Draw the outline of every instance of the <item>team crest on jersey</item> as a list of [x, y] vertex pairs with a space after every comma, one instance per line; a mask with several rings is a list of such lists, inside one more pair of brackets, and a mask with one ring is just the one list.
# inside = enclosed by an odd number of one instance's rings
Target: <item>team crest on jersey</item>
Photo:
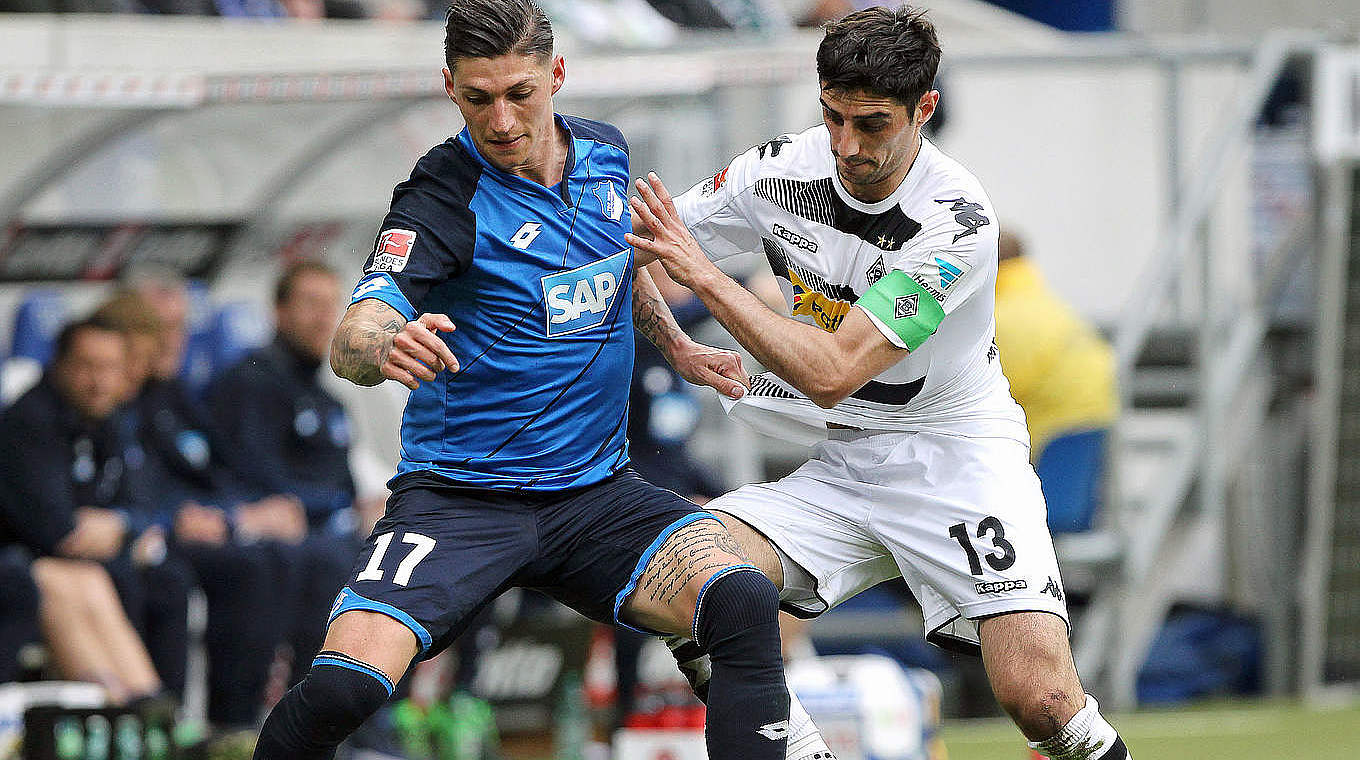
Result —
[[708, 178], [701, 187], [700, 191], [702, 196], [710, 196], [717, 192], [725, 183], [730, 166], [716, 173], [713, 177]]
[[619, 221], [623, 216], [625, 205], [623, 196], [617, 192], [613, 182], [608, 180], [603, 180], [596, 183], [593, 189], [593, 193], [600, 205], [602, 216], [611, 221]]
[[990, 224], [990, 219], [981, 212], [983, 205], [969, 201], [964, 196], [953, 199], [935, 199], [936, 203], [951, 204], [950, 211], [955, 213], [955, 221], [964, 227], [964, 231], [956, 234], [952, 239], [955, 244], [962, 238], [976, 233], [980, 227]]
[[832, 299], [808, 287], [795, 271], [790, 269], [789, 274], [793, 297], [791, 316], [809, 316], [816, 326], [828, 332], [835, 332], [852, 306], [849, 302]]
[[541, 280], [546, 315], [545, 332], [548, 337], [558, 337], [597, 327], [604, 322], [620, 289], [625, 285], [630, 251], [624, 250], [609, 257], [578, 268], [545, 276]]
[[866, 279], [870, 286], [875, 284], [886, 275], [886, 266], [881, 254], [866, 271]]
[[895, 302], [894, 319], [908, 319], [917, 315], [919, 302], [919, 294], [913, 292], [912, 294], [897, 297]]
[[372, 272], [384, 271], [393, 272], [402, 272], [408, 263], [412, 248], [417, 236], [416, 232], [410, 230], [396, 229], [389, 229], [380, 233], [375, 247], [372, 263], [367, 271]]

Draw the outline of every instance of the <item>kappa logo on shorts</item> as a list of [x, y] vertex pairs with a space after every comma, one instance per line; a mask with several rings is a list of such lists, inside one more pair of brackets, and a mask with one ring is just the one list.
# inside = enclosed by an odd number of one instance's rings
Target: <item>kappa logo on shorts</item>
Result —
[[1052, 576], [1049, 576], [1047, 584], [1041, 591], [1040, 593], [1046, 593], [1050, 594], [1059, 601], [1064, 601], [1064, 594], [1057, 582]]
[[1013, 580], [990, 582], [979, 582], [975, 584], [975, 591], [979, 594], [995, 594], [1027, 589], [1028, 585], [1027, 580]]
[[399, 272], [404, 270], [408, 262], [413, 245], [417, 237], [417, 233], [411, 230], [395, 229], [389, 229], [380, 233], [375, 248], [373, 256], [373, 262], [367, 271], [372, 272], [382, 271]]
[[916, 316], [918, 312], [919, 294], [913, 293], [912, 294], [897, 297], [895, 302], [894, 319], [907, 319]]

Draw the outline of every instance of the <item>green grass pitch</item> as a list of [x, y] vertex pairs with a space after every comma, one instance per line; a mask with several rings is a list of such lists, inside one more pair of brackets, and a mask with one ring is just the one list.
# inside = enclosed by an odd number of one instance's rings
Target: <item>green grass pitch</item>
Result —
[[[1112, 721], [1126, 741], [1134, 760], [1360, 760], [1360, 704], [1353, 703], [1334, 707], [1305, 707], [1294, 703], [1260, 702], [1209, 705], [1176, 710], [1160, 710], [1113, 716]], [[942, 732], [949, 760], [1025, 760], [1029, 757], [1020, 733], [1006, 720], [947, 721]]]

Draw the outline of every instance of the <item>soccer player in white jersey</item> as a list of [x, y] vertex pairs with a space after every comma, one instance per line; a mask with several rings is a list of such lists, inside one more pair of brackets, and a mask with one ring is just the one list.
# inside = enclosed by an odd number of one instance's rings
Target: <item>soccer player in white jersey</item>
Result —
[[[706, 181], [673, 200], [655, 174], [638, 183], [631, 245], [660, 259], [673, 278], [696, 292], [723, 326], [771, 372], [750, 378], [749, 390], [729, 411], [767, 430], [816, 443], [810, 461], [783, 480], [743, 487], [707, 505], [727, 523], [755, 563], [780, 586], [783, 606], [798, 615], [813, 616], [883, 580], [902, 575], [922, 605], [929, 640], [939, 646], [982, 654], [995, 696], [1038, 752], [1060, 760], [1124, 760], [1129, 751], [1080, 684], [1071, 655], [1064, 596], [1039, 483], [1028, 461], [1028, 438], [1021, 410], [1010, 397], [993, 342], [993, 307], [997, 257], [997, 216], [976, 177], [920, 135], [940, 98], [932, 85], [941, 54], [933, 27], [920, 10], [870, 8], [828, 26], [817, 56], [824, 124], [753, 148]], [[765, 253], [790, 302], [788, 317], [771, 311], [711, 262], [746, 250]], [[809, 721], [790, 735], [789, 757], [810, 757], [823, 750]], [[658, 307], [643, 329], [663, 348], [678, 332]]]

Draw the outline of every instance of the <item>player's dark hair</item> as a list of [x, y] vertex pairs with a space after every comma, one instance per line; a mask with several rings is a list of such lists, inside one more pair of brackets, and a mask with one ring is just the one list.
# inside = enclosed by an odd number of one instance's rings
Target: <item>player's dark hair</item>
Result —
[[818, 74], [823, 90], [846, 91], [864, 91], [896, 99], [912, 110], [921, 97], [932, 88], [941, 58], [941, 50], [933, 24], [927, 19], [925, 10], [904, 6], [894, 9], [874, 7], [853, 13], [827, 25], [816, 58]]
[[553, 53], [553, 34], [551, 24], [545, 13], [531, 0], [452, 0], [446, 13], [445, 59], [449, 69], [453, 70], [458, 60], [465, 58], [493, 58], [508, 54], [531, 55], [546, 58]]
[[334, 279], [340, 279], [336, 270], [326, 264], [316, 260], [304, 259], [290, 264], [284, 269], [275, 285], [274, 300], [275, 306], [280, 306], [291, 298], [297, 282], [302, 277], [309, 274], [321, 274]]
[[123, 339], [125, 334], [119, 327], [103, 317], [97, 315], [67, 323], [59, 333], [55, 343], [54, 362], [60, 362], [68, 357], [79, 335], [88, 331], [94, 331], [112, 333]]

